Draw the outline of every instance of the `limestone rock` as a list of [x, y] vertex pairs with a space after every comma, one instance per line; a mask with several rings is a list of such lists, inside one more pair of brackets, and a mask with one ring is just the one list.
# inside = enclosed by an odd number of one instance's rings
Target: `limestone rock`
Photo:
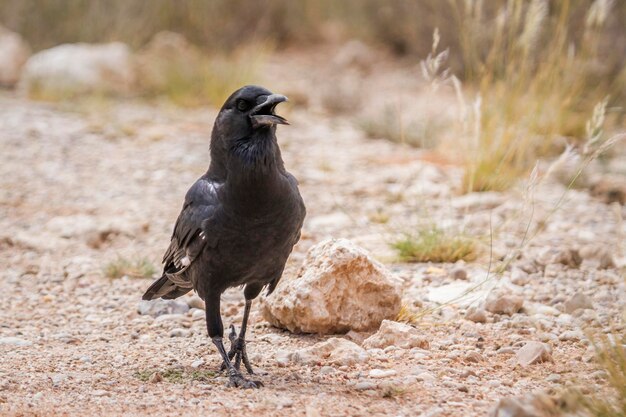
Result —
[[384, 348], [392, 345], [404, 349], [409, 349], [417, 347], [424, 349], [428, 349], [429, 345], [428, 340], [422, 336], [418, 330], [406, 324], [388, 320], [383, 320], [378, 332], [366, 339], [363, 343], [363, 347], [368, 349], [373, 348]]
[[121, 94], [127, 94], [132, 91], [136, 78], [133, 57], [128, 46], [122, 43], [115, 42], [106, 44], [65, 44], [41, 51], [31, 56], [25, 64], [19, 86], [20, 90], [27, 95], [36, 97], [53, 98], [63, 97], [86, 93]]
[[345, 365], [349, 366], [358, 363], [362, 363], [368, 360], [369, 356], [365, 349], [350, 341], [342, 338], [331, 338], [327, 340], [297, 351], [280, 351], [276, 354], [279, 365], [286, 366], [289, 362], [308, 365], [315, 365], [320, 364], [341, 366]]
[[367, 252], [347, 239], [330, 239], [317, 244], [309, 250], [304, 264], [295, 278], [281, 281], [274, 293], [266, 299], [263, 309], [263, 315], [272, 325], [298, 332], [328, 334], [346, 332], [350, 330], [364, 331], [378, 328], [382, 320], [395, 318], [401, 307], [401, 297], [396, 279], [384, 266], [370, 257]]
[[593, 309], [593, 305], [591, 300], [588, 296], [580, 292], [575, 294], [564, 302], [565, 313], [571, 314], [579, 309]]
[[205, 310], [205, 302], [198, 296], [194, 294], [194, 295], [191, 296], [186, 298], [185, 300], [189, 307], [198, 309]]
[[533, 409], [523, 402], [514, 398], [505, 398], [498, 401], [498, 402], [491, 411], [489, 415], [491, 417], [541, 417]]
[[502, 314], [511, 315], [516, 313], [523, 307], [523, 299], [516, 295], [506, 293], [502, 291], [492, 291], [488, 296], [485, 305], [485, 309], [490, 312], [496, 314]]
[[470, 306], [467, 310], [465, 316], [466, 319], [477, 323], [485, 323], [487, 320], [487, 315], [485, 310], [481, 307], [474, 306]]
[[608, 248], [594, 244], [590, 244], [581, 247], [579, 252], [583, 260], [592, 262], [600, 269], [604, 269], [615, 268], [616, 264], [614, 259]]
[[528, 366], [532, 364], [544, 362], [548, 361], [552, 362], [551, 350], [549, 345], [540, 342], [530, 341], [517, 351], [516, 356], [518, 363], [523, 366]]
[[23, 67], [31, 53], [31, 50], [29, 46], [20, 35], [5, 28], [0, 25], [0, 86], [12, 87], [17, 84]]
[[544, 266], [555, 264], [561, 264], [573, 268], [578, 268], [582, 262], [582, 258], [578, 251], [578, 250], [570, 248], [554, 248], [550, 247], [545, 249], [538, 254], [537, 261]]
[[541, 417], [561, 415], [572, 415], [569, 413], [564, 413], [561, 406], [558, 405], [559, 401], [555, 398], [551, 397], [544, 393], [537, 393], [515, 398], [504, 398], [499, 400], [489, 413], [489, 417]]
[[24, 346], [31, 346], [33, 342], [16, 337], [3, 337], [1, 338], [0, 339], [0, 345]]
[[142, 300], [139, 304], [138, 309], [138, 313], [142, 315], [149, 315], [153, 317], [161, 316], [167, 314], [184, 314], [190, 309], [187, 303], [175, 300], [170, 300], [158, 299], [148, 301]]

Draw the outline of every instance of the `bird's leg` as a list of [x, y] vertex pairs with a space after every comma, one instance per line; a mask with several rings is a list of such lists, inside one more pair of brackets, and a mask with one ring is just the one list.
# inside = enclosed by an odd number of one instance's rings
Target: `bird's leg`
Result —
[[[237, 337], [234, 324], [230, 326], [229, 340], [231, 341], [231, 347], [228, 353], [229, 360], [235, 359], [234, 367], [239, 371], [242, 360], [245, 367], [249, 374], [254, 374], [253, 370], [247, 355], [245, 337], [252, 300], [246, 298], [243, 320], [241, 329], [238, 337]], [[224, 362], [221, 367], [221, 371], [226, 369], [226, 363]]]
[[217, 348], [224, 362], [229, 378], [229, 386], [248, 388], [258, 388], [262, 386], [262, 382], [245, 379], [240, 372], [232, 363], [224, 347], [223, 340], [223, 326], [220, 314], [220, 299], [218, 294], [217, 297], [206, 298], [206, 313], [207, 329], [210, 337]]
[[[240, 368], [240, 364], [242, 360], [246, 369], [249, 374], [254, 374], [253, 370], [251, 366], [247, 355], [245, 338], [246, 328], [251, 306], [252, 300], [247, 299], [245, 305], [243, 320], [242, 325], [239, 336], [236, 340], [235, 345], [235, 349], [236, 353], [235, 358], [235, 368], [238, 369]], [[235, 332], [233, 331], [231, 334]]]
[[[263, 284], [254, 283], [250, 284], [247, 284], [244, 290], [245, 306], [241, 330], [238, 337], [236, 337], [235, 327], [231, 325], [231, 330], [229, 336], [231, 343], [231, 348], [229, 354], [229, 359], [235, 358], [235, 368], [239, 371], [242, 360], [246, 369], [249, 374], [254, 374], [253, 370], [247, 355], [245, 336], [247, 327], [247, 324], [251, 308], [252, 300], [257, 297], [263, 288]], [[226, 363], [222, 364], [222, 369], [226, 369]]]

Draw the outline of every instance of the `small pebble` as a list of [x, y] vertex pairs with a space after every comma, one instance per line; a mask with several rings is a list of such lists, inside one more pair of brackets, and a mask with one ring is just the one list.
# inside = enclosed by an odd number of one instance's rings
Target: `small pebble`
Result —
[[198, 368], [204, 364], [206, 362], [202, 359], [197, 359], [191, 363], [191, 367], [194, 368]]
[[382, 370], [384, 369], [374, 369], [369, 372], [369, 376], [372, 378], [384, 378], [396, 375], [396, 371], [392, 369]]
[[322, 366], [320, 370], [320, 374], [323, 375], [329, 375], [333, 374], [337, 372], [336, 369], [331, 366]]
[[189, 330], [181, 328], [174, 328], [176, 329], [172, 329], [169, 333], [169, 337], [189, 337], [191, 333]]
[[374, 389], [376, 388], [376, 384], [372, 382], [368, 381], [359, 381], [361, 382], [357, 382], [354, 386], [355, 389], [361, 391]]

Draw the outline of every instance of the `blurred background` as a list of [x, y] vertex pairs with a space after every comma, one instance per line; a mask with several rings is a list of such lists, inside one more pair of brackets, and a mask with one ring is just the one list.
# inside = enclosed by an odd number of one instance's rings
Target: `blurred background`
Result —
[[[112, 0], [108, 1], [86, 0], [1, 0], [0, 23], [21, 36], [26, 47], [12, 68], [23, 66], [31, 52], [36, 54], [22, 72], [4, 80], [5, 86], [16, 86], [28, 97], [40, 100], [64, 100], [86, 92], [149, 99], [162, 96], [179, 106], [220, 106], [229, 93], [246, 82], [286, 85], [296, 104], [317, 104], [337, 117], [350, 117], [367, 135], [429, 148], [454, 148], [459, 139], [463, 145], [460, 156], [446, 151], [447, 157], [469, 167], [461, 188], [468, 190], [507, 189], [520, 175], [528, 173], [538, 157], [562, 152], [566, 143], [580, 143], [587, 138], [586, 122], [598, 103], [603, 103], [603, 127], [623, 127], [626, 90], [626, 2], [607, 0], [574, 0], [412, 1], [408, 0], [286, 1]], [[80, 42], [97, 44], [121, 42], [107, 52], [109, 63], [92, 64], [97, 75], [65, 67], [80, 66], [72, 50], [59, 50], [56, 55], [35, 59], [41, 51], [63, 44]], [[425, 96], [417, 84], [427, 84], [439, 91], [435, 113], [414, 103]], [[283, 71], [271, 71], [266, 66], [277, 56]], [[477, 97], [481, 99], [478, 120], [472, 120]], [[109, 80], [87, 80], [108, 75]]]
[[[0, 264], [0, 311], [0, 349], [0, 403], [16, 414], [47, 413], [87, 414], [84, 407], [127, 405], [142, 415], [148, 408], [179, 392], [174, 383], [144, 385], [156, 368], [182, 382], [181, 369], [166, 369], [164, 363], [188, 366], [202, 358], [189, 345], [206, 350], [206, 331], [197, 299], [188, 296], [172, 302], [186, 312], [174, 321], [159, 320], [137, 309], [138, 299], [156, 275], [187, 188], [208, 168], [210, 131], [221, 104], [237, 88], [253, 82], [291, 99], [276, 110], [290, 121], [277, 134], [287, 168], [297, 177], [308, 209], [302, 237], [288, 261], [284, 280], [295, 277], [310, 248], [328, 238], [343, 237], [366, 250], [403, 282], [396, 320], [416, 326], [433, 344], [426, 356], [406, 350], [385, 350], [383, 368], [393, 367], [403, 379], [415, 364], [433, 374], [422, 383], [404, 382], [381, 393], [368, 389], [355, 400], [344, 379], [359, 379], [369, 371], [302, 374], [308, 394], [291, 388], [295, 368], [276, 366], [274, 340], [288, 352], [320, 338], [315, 336], [288, 337], [267, 324], [258, 309], [251, 316], [265, 368], [282, 379], [277, 390], [268, 384], [264, 391], [292, 401], [281, 412], [290, 415], [319, 399], [321, 409], [366, 404], [363, 414], [448, 415], [425, 410], [426, 405], [451, 407], [451, 415], [467, 415], [469, 402], [483, 412], [500, 398], [542, 389], [553, 394], [574, 380], [593, 395], [592, 416], [624, 416], [626, 392], [625, 315], [626, 213], [626, 0], [0, 0]], [[522, 340], [536, 339], [552, 345], [554, 360], [527, 368], [511, 362]], [[242, 319], [241, 291], [232, 290], [223, 297], [225, 324]], [[192, 396], [211, 413], [223, 390], [192, 386]], [[470, 308], [465, 297], [482, 300], [500, 288], [507, 308]], [[585, 339], [581, 329], [599, 332], [608, 352], [594, 363], [594, 338]], [[211, 356], [201, 376], [195, 368], [185, 378], [213, 381]], [[606, 398], [621, 408], [612, 414], [603, 411]], [[184, 408], [187, 403], [168, 400], [168, 407]], [[268, 401], [245, 401], [263, 409]]]

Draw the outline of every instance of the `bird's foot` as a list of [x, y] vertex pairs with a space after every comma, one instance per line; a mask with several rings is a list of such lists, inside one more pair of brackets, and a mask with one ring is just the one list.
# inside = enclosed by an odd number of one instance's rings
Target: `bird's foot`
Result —
[[256, 389], [260, 388], [264, 385], [261, 381], [255, 380], [251, 380], [244, 378], [238, 371], [229, 375], [229, 381], [227, 385], [229, 387], [235, 387], [247, 389]]
[[[230, 329], [229, 338], [231, 345], [228, 355], [230, 360], [235, 359], [234, 364], [235, 369], [239, 372], [242, 360], [246, 369], [249, 374], [254, 374], [253, 370], [250, 363], [247, 355], [245, 338], [237, 337], [235, 326], [231, 324]], [[223, 361], [219, 371], [223, 371], [227, 369], [227, 365]]]

